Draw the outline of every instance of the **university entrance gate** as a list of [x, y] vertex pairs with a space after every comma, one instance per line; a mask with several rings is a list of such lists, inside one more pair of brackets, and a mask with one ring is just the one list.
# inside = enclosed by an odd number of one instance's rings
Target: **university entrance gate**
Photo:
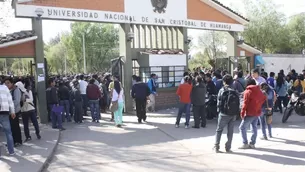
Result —
[[[110, 0], [80, 0], [76, 1], [72, 0], [13, 0], [12, 6], [15, 9], [16, 17], [31, 18], [33, 29], [37, 38], [33, 47], [35, 50], [35, 58], [36, 70], [39, 64], [44, 64], [42, 21], [44, 19], [96, 22], [116, 23], [120, 24], [120, 55], [124, 64], [122, 73], [122, 81], [124, 85], [125, 93], [128, 93], [131, 88], [132, 84], [131, 78], [133, 73], [133, 67], [146, 67], [148, 72], [155, 71], [162, 80], [168, 80], [160, 85], [168, 88], [160, 88], [159, 103], [174, 103], [165, 99], [177, 99], [174, 95], [175, 86], [180, 82], [182, 72], [187, 70], [188, 54], [188, 45], [187, 28], [223, 31], [228, 31], [228, 51], [227, 56], [237, 57], [237, 32], [244, 31], [244, 25], [248, 23], [248, 20], [215, 0]], [[47, 115], [45, 93], [45, 80], [39, 80], [42, 82], [37, 82], [39, 114], [40, 114], [42, 123], [47, 123]], [[130, 95], [126, 94], [126, 108], [127, 112], [132, 110], [132, 103]], [[171, 50], [178, 53], [155, 53], [150, 49]], [[144, 70], [138, 72], [140, 76], [147, 75]], [[37, 72], [36, 77], [45, 74]]]

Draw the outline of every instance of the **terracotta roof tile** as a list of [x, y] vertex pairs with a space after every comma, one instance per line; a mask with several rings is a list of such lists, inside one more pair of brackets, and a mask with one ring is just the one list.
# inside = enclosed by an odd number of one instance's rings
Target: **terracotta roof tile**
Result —
[[7, 36], [0, 37], [0, 44], [6, 43], [9, 42], [18, 40], [27, 38], [35, 36], [35, 35], [34, 31], [22, 31], [13, 33], [9, 34], [5, 35]]
[[228, 7], [223, 4], [217, 0], [212, 0], [212, 1], [221, 6], [233, 13], [243, 19], [249, 22], [250, 20], [240, 14]]

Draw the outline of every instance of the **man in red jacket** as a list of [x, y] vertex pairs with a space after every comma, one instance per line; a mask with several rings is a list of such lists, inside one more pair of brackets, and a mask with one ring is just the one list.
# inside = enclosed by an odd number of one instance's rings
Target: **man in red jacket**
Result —
[[[247, 81], [247, 85], [246, 89], [244, 93], [244, 100], [243, 105], [241, 111], [241, 117], [242, 121], [239, 127], [241, 135], [243, 140], [243, 145], [239, 148], [242, 149], [255, 148], [256, 141], [257, 135], [257, 124], [260, 116], [262, 112], [262, 106], [266, 99], [266, 97], [262, 92], [260, 88], [260, 86], [256, 85], [256, 81], [253, 79], [248, 79]], [[248, 143], [247, 134], [247, 130], [249, 127], [251, 123], [252, 129], [251, 143]]]

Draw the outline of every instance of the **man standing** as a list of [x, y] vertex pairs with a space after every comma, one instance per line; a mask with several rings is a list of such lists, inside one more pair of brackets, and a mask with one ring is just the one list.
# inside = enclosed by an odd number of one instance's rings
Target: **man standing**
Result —
[[[2, 125], [4, 133], [5, 133], [7, 141], [7, 146], [9, 153], [9, 155], [15, 155], [14, 148], [14, 143], [11, 130], [10, 119], [9, 121], [9, 117], [10, 115], [12, 119], [15, 119], [16, 117], [15, 112], [14, 105], [11, 94], [8, 88], [4, 85], [0, 85], [0, 125]], [[1, 156], [1, 151], [0, 154]]]
[[226, 152], [231, 152], [231, 146], [233, 137], [234, 129], [234, 122], [236, 119], [236, 117], [239, 113], [240, 108], [240, 104], [239, 95], [234, 89], [230, 88], [230, 84], [231, 86], [233, 82], [233, 77], [230, 75], [225, 75], [222, 80], [223, 80], [223, 88], [221, 88], [218, 94], [217, 100], [217, 104], [219, 115], [215, 139], [215, 144], [214, 148], [216, 152], [216, 153], [220, 153], [219, 148], [220, 150], [220, 142], [223, 130], [227, 125], [227, 136], [228, 140], [225, 145], [225, 148]]
[[201, 127], [204, 128], [206, 127], [206, 116], [205, 107], [205, 103], [206, 87], [201, 76], [197, 76], [196, 79], [196, 83], [192, 90], [191, 95], [191, 101], [193, 105], [193, 112], [195, 124], [196, 125], [192, 127], [195, 128], [199, 129], [200, 127], [200, 117], [201, 119]]
[[[262, 111], [262, 106], [265, 101], [266, 101], [266, 97], [262, 92], [259, 85], [256, 85], [256, 81], [254, 79], [251, 79], [247, 80], [247, 87], [244, 93], [244, 101], [242, 107], [240, 116], [241, 116], [242, 121], [239, 127], [241, 135], [243, 140], [243, 145], [238, 149], [242, 149], [255, 148], [256, 141], [257, 135], [257, 126], [259, 118], [260, 115], [261, 117]], [[252, 130], [252, 135], [250, 144], [248, 141], [247, 134], [247, 130], [251, 124]]]
[[15, 87], [14, 82], [12, 78], [6, 78], [4, 81], [5, 85], [7, 86], [11, 93], [14, 105], [14, 107], [16, 114], [16, 118], [12, 119], [14, 118], [10, 117], [10, 123], [15, 147], [16, 146], [18, 146], [22, 144], [22, 138], [21, 131], [19, 123], [19, 117], [21, 114], [21, 108], [20, 104], [21, 100], [21, 95], [22, 95], [20, 90], [16, 85]]
[[185, 128], [188, 129], [189, 127], [190, 116], [191, 98], [192, 86], [189, 82], [191, 81], [191, 78], [188, 76], [187, 75], [184, 79], [184, 84], [180, 84], [178, 88], [176, 93], [179, 97], [180, 98], [180, 102], [178, 114], [176, 120], [175, 128], [179, 128], [180, 121], [182, 116], [182, 113], [185, 112]]
[[138, 76], [136, 80], [137, 84], [133, 85], [131, 94], [133, 99], [135, 99], [136, 107], [136, 111], [139, 123], [142, 123], [142, 119], [145, 123], [147, 118], [146, 113], [146, 107], [147, 99], [148, 99], [150, 94], [150, 90], [146, 83], [141, 82], [141, 78], [139, 77]]
[[265, 82], [266, 84], [266, 80], [261, 76], [260, 75], [259, 69], [255, 68], [257, 69], [253, 69], [252, 72], [252, 78], [256, 81], [256, 85], [260, 85], [260, 84]]
[[151, 106], [151, 112], [154, 112], [155, 110], [155, 98], [157, 94], [156, 87], [156, 81], [155, 83], [157, 76], [156, 74], [151, 74], [151, 78], [149, 79], [148, 83], [147, 83], [150, 90], [150, 94], [149, 97], [150, 101], [147, 105], [146, 109], [150, 108]]
[[84, 75], [80, 75], [79, 85], [82, 98], [83, 102], [83, 111], [85, 112], [83, 112], [86, 117], [87, 115], [88, 102], [87, 98], [86, 91], [88, 84], [85, 80], [84, 82]]
[[276, 81], [274, 77], [275, 77], [275, 73], [274, 72], [270, 72], [270, 75], [268, 79], [267, 80], [267, 84], [273, 88], [275, 89]]

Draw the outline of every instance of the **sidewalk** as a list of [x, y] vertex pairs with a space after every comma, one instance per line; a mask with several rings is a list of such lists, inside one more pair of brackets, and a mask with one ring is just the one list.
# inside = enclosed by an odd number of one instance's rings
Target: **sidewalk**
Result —
[[[281, 114], [275, 114], [274, 119], [273, 138], [267, 141], [257, 140], [257, 149], [253, 150], [239, 150], [237, 149], [242, 143], [238, 130], [239, 121], [236, 122], [232, 148], [234, 152], [233, 154], [217, 154], [213, 152], [214, 137], [216, 128], [216, 120], [209, 121], [207, 127], [203, 129], [193, 129], [175, 128], [174, 126], [177, 109], [169, 109], [148, 115], [148, 123], [138, 124], [135, 116], [128, 115], [123, 117], [124, 125], [123, 129], [117, 128], [109, 120], [110, 115], [102, 115], [103, 119], [100, 124], [88, 122], [78, 125], [67, 125], [67, 130], [62, 133], [62, 138], [54, 157], [46, 172], [93, 172], [97, 171], [110, 172], [166, 172], [170, 171], [175, 172], [194, 172], [198, 171], [215, 172], [243, 172], [248, 171], [277, 172], [291, 171], [300, 172], [305, 171], [305, 117], [300, 117], [295, 115], [290, 118], [287, 124], [281, 124]], [[226, 132], [224, 131], [221, 144], [222, 151], [226, 140]], [[261, 136], [260, 129], [257, 137]], [[183, 123], [184, 119], [180, 121]]]
[[[42, 139], [41, 140], [37, 140], [33, 127], [30, 129], [32, 138], [32, 141], [23, 144], [22, 146], [15, 148], [16, 156], [7, 156], [5, 145], [1, 147], [2, 156], [0, 159], [0, 172], [37, 172], [41, 171], [46, 164], [48, 160], [54, 152], [58, 140], [60, 136], [60, 132], [51, 128], [50, 126], [41, 124], [40, 127]], [[0, 141], [6, 144], [6, 140], [4, 132], [0, 132]], [[25, 139], [23, 133], [22, 134], [23, 141]], [[23, 131], [23, 127], [22, 130]]]

